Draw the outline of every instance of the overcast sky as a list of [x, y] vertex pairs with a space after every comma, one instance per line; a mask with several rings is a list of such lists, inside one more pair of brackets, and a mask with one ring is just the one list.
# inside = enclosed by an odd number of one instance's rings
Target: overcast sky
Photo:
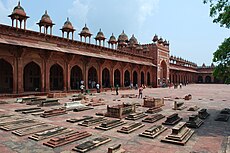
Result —
[[[229, 36], [229, 30], [221, 27], [217, 24], [212, 23], [212, 18], [209, 17], [209, 6], [202, 3], [203, 0], [122, 0], [21, 0], [21, 4], [30, 18], [27, 23], [27, 28], [38, 31], [37, 23], [46, 10], [55, 24], [53, 33], [56, 35], [61, 36], [60, 28], [61, 28], [68, 17], [77, 31], [75, 34], [75, 39], [79, 40], [77, 33], [79, 33], [86, 23], [94, 37], [101, 28], [107, 38], [109, 38], [113, 32], [116, 37], [124, 30], [129, 37], [129, 39], [133, 33], [141, 44], [145, 44], [152, 43], [152, 39], [155, 34], [170, 41], [170, 54], [176, 56], [192, 61], [200, 65], [204, 63], [209, 66], [212, 61], [213, 53], [225, 38]], [[11, 25], [11, 20], [7, 17], [12, 11], [17, 4], [18, 0], [0, 0], [0, 23], [3, 24]]]

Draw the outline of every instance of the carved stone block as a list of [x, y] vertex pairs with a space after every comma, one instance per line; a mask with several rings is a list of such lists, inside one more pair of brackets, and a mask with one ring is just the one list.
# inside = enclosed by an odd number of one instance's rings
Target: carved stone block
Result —
[[137, 120], [144, 117], [149, 116], [142, 112], [137, 112], [135, 113], [130, 114], [124, 119], [131, 120]]
[[153, 114], [160, 112], [164, 109], [161, 108], [149, 108], [146, 112], [146, 113]]
[[72, 123], [74, 123], [86, 120], [94, 118], [91, 116], [84, 116], [82, 117], [70, 119], [68, 119], [65, 121]]
[[217, 115], [217, 117], [215, 119], [215, 121], [220, 121], [227, 122], [229, 118], [229, 115], [225, 114], [221, 114]]
[[186, 122], [186, 126], [192, 128], [199, 128], [203, 123], [203, 121], [197, 116], [199, 115], [192, 115], [190, 116], [189, 117], [189, 121]]
[[199, 107], [195, 105], [190, 107], [189, 106], [188, 111], [196, 111], [200, 108]]
[[152, 115], [148, 117], [147, 117], [143, 120], [142, 121], [144, 122], [153, 123], [159, 120], [164, 118], [165, 116], [161, 114], [156, 114]]
[[207, 109], [200, 109], [202, 110], [198, 111], [198, 117], [201, 119], [205, 119], [211, 114], [207, 113]]
[[119, 119], [114, 119], [116, 120], [108, 120], [101, 123], [101, 125], [95, 127], [96, 129], [105, 130], [109, 130], [116, 127], [120, 126], [124, 124], [125, 124], [127, 123]]
[[129, 123], [129, 124], [124, 126], [119, 130], [116, 131], [119, 132], [123, 133], [128, 134], [138, 129], [144, 127], [142, 126], [146, 126], [144, 124], [140, 123]]
[[179, 117], [177, 113], [175, 113], [167, 117], [166, 121], [161, 124], [168, 125], [174, 125], [183, 119]]
[[171, 143], [181, 145], [185, 145], [188, 140], [189, 140], [192, 135], [193, 135], [194, 131], [186, 127], [186, 123], [184, 122], [180, 122], [180, 123], [173, 127], [172, 129], [172, 133], [167, 136], [163, 139], [162, 138], [161, 142]]
[[103, 117], [93, 117], [93, 118], [85, 120], [82, 122], [77, 125], [79, 125], [88, 127], [89, 126], [90, 126], [102, 123], [103, 122], [107, 120]]
[[43, 112], [40, 116], [45, 118], [55, 116], [66, 114], [67, 114], [66, 110], [61, 108], [57, 108], [59, 109], [54, 109], [46, 111]]
[[155, 125], [151, 127], [144, 131], [143, 133], [139, 134], [139, 136], [150, 138], [152, 138], [152, 139], [156, 137], [167, 129], [167, 127], [165, 127], [162, 125]]
[[174, 101], [174, 105], [173, 110], [182, 110], [186, 108], [188, 107], [186, 106], [184, 106], [184, 102], [182, 102]]
[[125, 153], [125, 150], [121, 148], [121, 144], [116, 145], [118, 144], [114, 145], [114, 146], [108, 148], [108, 153]]
[[90, 140], [76, 146], [75, 145], [75, 149], [74, 147], [73, 150], [78, 152], [83, 153], [93, 149], [110, 141], [111, 141], [111, 139], [106, 137], [98, 137], [96, 138], [92, 139], [94, 140]]

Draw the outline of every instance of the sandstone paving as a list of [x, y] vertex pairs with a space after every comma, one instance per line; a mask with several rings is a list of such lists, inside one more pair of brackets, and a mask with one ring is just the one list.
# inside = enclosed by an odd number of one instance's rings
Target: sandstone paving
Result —
[[[11, 153], [18, 152], [22, 153], [26, 152], [30, 153], [53, 153], [51, 152], [58, 153], [60, 152], [65, 153], [71, 153], [73, 148], [77, 145], [91, 139], [101, 136], [108, 136], [112, 141], [88, 152], [97, 153], [107, 153], [107, 148], [115, 144], [121, 143], [123, 148], [128, 152], [133, 153], [211, 153], [224, 153], [229, 151], [229, 141], [228, 137], [230, 136], [230, 120], [227, 122], [214, 121], [215, 117], [219, 114], [220, 110], [224, 108], [230, 108], [230, 86], [221, 84], [192, 84], [187, 86], [183, 86], [182, 89], [164, 88], [146, 88], [143, 92], [143, 96], [159, 97], [161, 98], [168, 97], [165, 101], [165, 105], [160, 113], [166, 116], [166, 117], [174, 113], [178, 113], [180, 117], [182, 117], [184, 122], [188, 120], [189, 115], [193, 114], [197, 114], [197, 111], [193, 112], [187, 111], [187, 109], [181, 110], [172, 110], [173, 104], [176, 97], [182, 98], [188, 94], [192, 94], [192, 99], [188, 101], [179, 98], [178, 101], [182, 101], [188, 107], [196, 105], [202, 108], [206, 108], [210, 116], [205, 120], [203, 125], [200, 128], [196, 129], [194, 134], [186, 144], [185, 146], [181, 146], [159, 142], [162, 138], [171, 133], [172, 126], [165, 126], [169, 128], [154, 139], [140, 137], [137, 135], [155, 124], [161, 124], [166, 118], [160, 120], [154, 123], [144, 123], [145, 126], [129, 134], [118, 133], [117, 130], [121, 128], [121, 126], [115, 128], [107, 131], [98, 130], [94, 128], [97, 125], [88, 127], [79, 126], [78, 123], [70, 123], [65, 121], [67, 119], [89, 115], [95, 116], [96, 112], [101, 112], [105, 113], [107, 105], [116, 105], [125, 102], [143, 104], [143, 99], [133, 98], [121, 98], [121, 94], [138, 94], [138, 90], [120, 90], [119, 95], [115, 95], [115, 91], [110, 91], [97, 94], [93, 92], [93, 96], [87, 96], [89, 99], [93, 97], [106, 99], [105, 100], [106, 105], [97, 106], [94, 109], [80, 112], [76, 112], [68, 111], [68, 114], [47, 118], [42, 118], [38, 116], [28, 115], [23, 115], [24, 117], [38, 120], [58, 126], [63, 126], [74, 130], [87, 131], [93, 134], [93, 136], [59, 147], [53, 149], [43, 145], [44, 140], [38, 142], [28, 139], [27, 136], [19, 137], [9, 132], [0, 130], [0, 153]], [[14, 104], [15, 98], [6, 98], [2, 100], [9, 102], [6, 104], [0, 104], [0, 114], [7, 114], [22, 115], [19, 113], [13, 110], [28, 107], [34, 107], [23, 104], [15, 103]], [[71, 94], [70, 94], [65, 98], [60, 98], [60, 103], [63, 104], [69, 101]], [[137, 107], [137, 111], [146, 111], [148, 108], [141, 107]], [[43, 109], [47, 110], [51, 108], [57, 108], [61, 106], [53, 106], [51, 107], [43, 107]], [[142, 119], [140, 119], [134, 122], [141, 122]], [[127, 122], [132, 122], [134, 121], [123, 120]]]

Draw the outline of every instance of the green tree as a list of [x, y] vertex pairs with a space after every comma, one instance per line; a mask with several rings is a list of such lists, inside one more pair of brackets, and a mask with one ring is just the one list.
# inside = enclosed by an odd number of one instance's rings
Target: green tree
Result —
[[[214, 53], [213, 62], [215, 62], [217, 65], [213, 73], [214, 76], [225, 81], [225, 83], [230, 83], [230, 38], [228, 38], [224, 40], [224, 41], [218, 48]], [[221, 27], [223, 27], [230, 28], [230, 4], [228, 0], [206, 0], [202, 1], [205, 3], [209, 3], [210, 5], [210, 16], [214, 18], [213, 22], [215, 23], [219, 23]]]

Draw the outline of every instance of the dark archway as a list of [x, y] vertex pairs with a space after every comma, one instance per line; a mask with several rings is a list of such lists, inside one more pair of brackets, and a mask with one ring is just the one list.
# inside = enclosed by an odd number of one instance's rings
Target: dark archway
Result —
[[13, 89], [13, 69], [11, 65], [11, 64], [6, 61], [2, 59], [0, 59], [0, 93], [12, 93]]
[[124, 83], [125, 87], [131, 86], [130, 85], [130, 72], [127, 70], [126, 69], [124, 76]]
[[133, 74], [133, 84], [135, 87], [137, 83], [138, 86], [138, 76], [136, 71], [134, 71]]
[[150, 73], [148, 71], [147, 76], [147, 86], [150, 86], [151, 84]]
[[114, 86], [117, 86], [117, 84], [120, 88], [121, 84], [120, 81], [121, 81], [120, 77], [121, 79], [120, 75], [120, 72], [117, 68], [114, 72]]
[[203, 83], [203, 77], [202, 76], [198, 76], [198, 83]]
[[205, 79], [205, 83], [211, 83], [211, 77], [210, 76], [206, 76]]
[[107, 88], [110, 87], [110, 73], [108, 69], [106, 68], [104, 68], [102, 72], [102, 86], [103, 88]]
[[141, 72], [141, 85], [144, 85], [145, 83], [144, 72]]
[[80, 89], [81, 81], [83, 81], [83, 76], [81, 68], [79, 66], [75, 65], [71, 70], [71, 74], [70, 81], [71, 89], [76, 90]]
[[63, 70], [61, 66], [57, 64], [54, 64], [50, 69], [50, 90], [63, 90], [64, 88], [63, 72]]
[[41, 91], [41, 70], [39, 65], [34, 62], [31, 62], [27, 64], [24, 68], [23, 78], [24, 80], [23, 79], [24, 85], [23, 83], [24, 87], [24, 91]]
[[166, 83], [167, 77], [167, 65], [165, 61], [164, 60], [161, 62], [160, 69], [160, 82], [162, 83]]
[[91, 89], [95, 88], [97, 83], [98, 83], [97, 70], [93, 67], [91, 67], [88, 71], [88, 88]]

